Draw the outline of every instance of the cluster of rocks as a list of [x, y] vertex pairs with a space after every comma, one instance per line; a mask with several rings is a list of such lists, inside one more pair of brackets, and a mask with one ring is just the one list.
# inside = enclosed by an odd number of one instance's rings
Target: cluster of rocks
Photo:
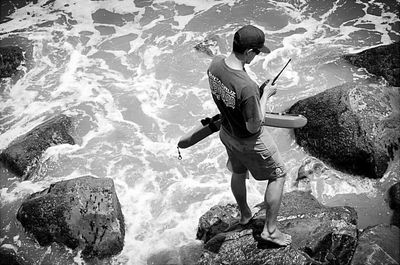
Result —
[[[109, 178], [98, 178], [91, 176], [83, 176], [78, 178], [53, 183], [45, 190], [32, 194], [23, 201], [18, 211], [16, 218], [22, 225], [37, 241], [42, 246], [47, 246], [55, 242], [62, 244], [72, 249], [81, 250], [82, 256], [85, 260], [96, 259], [103, 259], [118, 254], [123, 249], [125, 233], [124, 217], [121, 208], [115, 189], [113, 180]], [[1, 152], [0, 162], [24, 180], [34, 176], [40, 167], [40, 160], [44, 152], [51, 146], [62, 144], [76, 144], [71, 134], [72, 118], [61, 114], [48, 120], [10, 143], [8, 147]], [[24, 264], [18, 256], [10, 250], [0, 248], [0, 256], [2, 260], [8, 260], [17, 264]]]
[[[91, 176], [83, 176], [78, 178], [52, 183], [50, 187], [40, 192], [32, 194], [24, 200], [19, 209], [16, 218], [20, 222], [27, 232], [33, 236], [41, 246], [47, 246], [55, 242], [62, 244], [72, 249], [81, 250], [83, 259], [102, 259], [118, 254], [122, 249], [124, 244], [125, 230], [124, 218], [115, 189], [113, 180], [109, 178], [98, 178]], [[62, 114], [50, 118], [38, 126], [11, 142], [0, 154], [0, 163], [23, 180], [29, 179], [40, 171], [40, 162], [44, 153], [49, 147], [62, 144], [74, 145], [75, 141], [73, 137], [73, 118]], [[18, 72], [18, 68], [24, 60], [24, 52], [20, 47], [10, 46], [0, 47], [0, 78], [15, 76]], [[13, 249], [0, 247], [0, 260], [10, 264], [25, 264], [24, 259], [18, 256]], [[3, 44], [12, 44], [19, 39], [6, 39]], [[23, 0], [20, 4], [26, 4]]]
[[261, 239], [260, 235], [263, 228], [265, 217], [265, 209], [261, 209], [246, 226], [237, 225], [239, 211], [236, 205], [215, 206], [201, 217], [197, 234], [198, 239], [203, 240], [205, 250], [199, 255], [197, 264], [268, 264], [272, 265], [293, 264], [360, 264], [398, 264], [399, 256], [399, 228], [395, 226], [381, 225], [367, 228], [362, 231], [357, 229], [357, 215], [354, 209], [346, 206], [338, 207], [328, 207], [321, 205], [309, 192], [296, 191], [284, 194], [278, 219], [279, 221], [278, 228], [283, 231], [292, 235], [292, 244], [286, 247], [279, 248]]

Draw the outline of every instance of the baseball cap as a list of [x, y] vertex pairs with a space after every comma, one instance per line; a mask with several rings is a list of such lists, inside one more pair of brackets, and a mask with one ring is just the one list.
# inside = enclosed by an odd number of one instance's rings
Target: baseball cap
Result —
[[236, 45], [236, 49], [240, 52], [244, 52], [247, 49], [253, 49], [255, 48], [264, 53], [269, 53], [271, 52], [269, 48], [265, 46], [265, 36], [264, 32], [260, 29], [254, 26], [250, 25], [246, 25], [241, 28], [235, 33], [234, 38], [234, 48]]

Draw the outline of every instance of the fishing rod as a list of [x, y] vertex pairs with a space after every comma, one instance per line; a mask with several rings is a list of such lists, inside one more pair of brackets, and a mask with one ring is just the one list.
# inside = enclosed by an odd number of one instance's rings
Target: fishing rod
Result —
[[[291, 59], [289, 59], [287, 63], [285, 65], [281, 70], [275, 77], [272, 81], [271, 86], [274, 86], [277, 80], [282, 73], [289, 63], [290, 63]], [[260, 92], [261, 96], [263, 92], [265, 87], [269, 82], [270, 81], [269, 79], [265, 81], [260, 87], [260, 91], [261, 93]]]
[[284, 66], [275, 78], [274, 77], [272, 84], [271, 82], [271, 86], [275, 85], [275, 83], [281, 74], [290, 62], [292, 60], [290, 59], [289, 59], [285, 66]]

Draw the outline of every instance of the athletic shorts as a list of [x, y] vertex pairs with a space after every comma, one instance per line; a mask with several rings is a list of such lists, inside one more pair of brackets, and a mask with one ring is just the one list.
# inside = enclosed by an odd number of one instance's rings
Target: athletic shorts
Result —
[[223, 126], [221, 126], [220, 133], [220, 139], [225, 146], [227, 151], [228, 157], [227, 168], [233, 173], [242, 174], [249, 171], [256, 180], [273, 180], [281, 177], [285, 177], [286, 173], [282, 159], [275, 143], [272, 137], [263, 126], [260, 133], [248, 138], [238, 138], [229, 134]]

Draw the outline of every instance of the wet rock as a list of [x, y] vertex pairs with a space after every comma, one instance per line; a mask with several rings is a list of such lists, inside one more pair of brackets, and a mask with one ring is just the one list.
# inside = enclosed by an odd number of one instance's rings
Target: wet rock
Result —
[[198, 51], [206, 54], [211, 57], [212, 57], [218, 54], [221, 54], [220, 47], [222, 48], [223, 46], [220, 38], [218, 35], [214, 35], [207, 38], [203, 41], [202, 42], [197, 44], [194, 48]]
[[315, 158], [309, 157], [303, 161], [298, 171], [298, 175], [297, 180], [300, 180], [304, 178], [310, 178], [311, 176], [316, 177], [320, 176], [321, 174], [322, 173], [328, 169], [328, 167], [323, 163], [317, 159]]
[[45, 151], [48, 148], [55, 145], [64, 144], [75, 144], [75, 141], [69, 133], [72, 125], [72, 120], [70, 117], [63, 115], [58, 115], [46, 121], [42, 124], [36, 127], [26, 134], [18, 138], [12, 142], [10, 144], [0, 155], [0, 159], [7, 167], [25, 180], [29, 178], [34, 173], [38, 166], [41, 156]]
[[278, 227], [281, 231], [291, 234], [293, 241], [290, 246], [279, 248], [262, 240], [260, 236], [263, 228], [265, 217], [265, 209], [261, 209], [247, 225], [243, 226], [234, 224], [239, 215], [238, 209], [232, 205], [214, 207], [200, 218], [197, 238], [205, 241], [205, 249], [198, 264], [308, 264], [349, 264], [356, 246], [357, 236], [356, 220], [357, 216], [355, 210], [349, 207], [326, 207], [322, 205], [308, 192], [294, 191], [284, 195], [278, 219]]
[[16, 73], [18, 67], [24, 59], [23, 53], [22, 49], [18, 47], [9, 46], [7, 47], [0, 47], [0, 78], [10, 77], [15, 73]]
[[1, 247], [0, 248], [0, 265], [26, 265], [29, 264], [22, 259], [22, 258], [17, 255], [15, 251], [11, 248], [7, 248], [3, 246]]
[[13, 13], [18, 9], [23, 7], [31, 3], [35, 4], [38, 3], [38, 0], [2, 0], [0, 5], [1, 9], [0, 16], [0, 23], [4, 23], [12, 19], [8, 17], [8, 16]]
[[389, 205], [389, 206], [393, 211], [393, 213], [391, 223], [392, 224], [398, 227], [400, 227], [400, 182], [397, 182], [397, 183], [391, 186], [388, 191]]
[[147, 261], [147, 264], [158, 265], [164, 265], [168, 264], [172, 265], [177, 264], [196, 264], [196, 263], [200, 256], [203, 248], [200, 243], [196, 242], [197, 243], [192, 243], [183, 246], [178, 249], [174, 248], [175, 249], [169, 249], [163, 250], [150, 256]]
[[334, 87], [316, 95], [297, 102], [290, 108], [289, 113], [303, 114], [308, 120], [307, 125], [302, 128], [294, 129], [296, 140], [299, 145], [304, 147], [306, 151], [337, 169], [348, 173], [367, 176], [373, 178], [379, 178], [383, 176], [390, 160], [393, 156], [393, 148], [400, 140], [395, 136], [400, 130], [400, 119], [396, 118], [399, 112], [394, 110], [391, 101], [390, 89], [383, 89], [381, 85], [370, 83], [347, 83], [340, 86]]
[[[10, 48], [15, 49], [18, 55], [19, 60], [23, 62], [17, 65], [23, 65], [24, 68], [16, 71], [12, 77], [16, 76], [15, 80], [19, 79], [24, 74], [35, 66], [36, 62], [33, 56], [34, 45], [33, 41], [27, 38], [18, 35], [14, 35], [10, 34], [10, 35], [1, 39], [0, 43], [0, 47], [6, 48]], [[21, 56], [19, 54], [22, 49]]]
[[82, 255], [85, 259], [96, 258], [100, 259], [114, 255], [120, 252], [123, 247], [125, 232], [124, 220], [119, 201], [114, 186], [113, 180], [109, 178], [97, 178], [88, 176], [78, 178], [59, 182], [52, 184], [49, 188], [31, 195], [23, 202], [17, 214], [17, 218], [25, 229], [33, 235], [41, 246], [47, 246], [53, 242], [57, 242], [73, 249], [77, 248], [82, 249]]
[[224, 206], [220, 205], [213, 206], [207, 213], [200, 217], [196, 238], [205, 242], [207, 242], [216, 235], [223, 232], [238, 219], [239, 215], [239, 210], [237, 205], [233, 204], [229, 204]]
[[305, 159], [304, 159], [301, 164], [298, 170], [298, 175], [294, 183], [294, 186], [298, 189], [296, 190], [307, 191], [311, 191], [311, 185], [310, 181], [313, 180], [318, 179], [325, 171], [330, 169], [323, 163], [323, 162], [313, 157], [309, 157]]
[[353, 54], [345, 55], [344, 58], [351, 63], [356, 66], [366, 68], [367, 71], [378, 76], [382, 76], [387, 80], [390, 85], [395, 86], [400, 86], [400, 42], [396, 42], [391, 44], [382, 46], [366, 50], [357, 54]]
[[400, 182], [397, 182], [397, 183], [391, 186], [388, 191], [389, 197], [389, 205], [392, 210], [395, 210], [400, 211]]
[[400, 235], [398, 227], [394, 226], [385, 225], [381, 224], [376, 226], [367, 228], [360, 234], [358, 244], [356, 249], [352, 260], [351, 265], [392, 265], [399, 264], [400, 258], [399, 251], [400, 253]]

